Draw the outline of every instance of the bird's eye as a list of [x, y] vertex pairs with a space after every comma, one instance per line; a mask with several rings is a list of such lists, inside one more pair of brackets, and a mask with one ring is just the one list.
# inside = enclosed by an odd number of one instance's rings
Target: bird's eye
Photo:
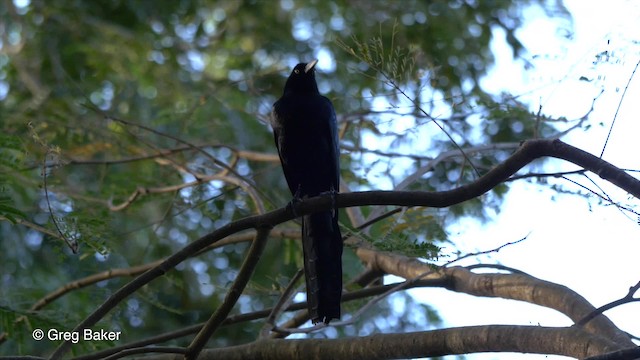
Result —
[[294, 69], [294, 73], [297, 74], [301, 73], [300, 72], [300, 70], [298, 69]]

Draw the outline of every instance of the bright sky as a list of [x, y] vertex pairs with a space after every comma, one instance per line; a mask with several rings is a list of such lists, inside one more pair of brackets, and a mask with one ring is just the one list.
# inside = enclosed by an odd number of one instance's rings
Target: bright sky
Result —
[[[623, 92], [640, 57], [640, 46], [631, 44], [640, 38], [640, 2], [629, 0], [600, 1], [567, 0], [566, 4], [573, 17], [573, 38], [564, 37], [571, 25], [564, 21], [549, 21], [541, 10], [525, 11], [526, 24], [518, 36], [530, 52], [526, 57], [534, 67], [523, 74], [523, 60], [513, 61], [510, 50], [503, 41], [496, 41], [493, 48], [497, 56], [497, 65], [483, 85], [486, 89], [520, 94], [536, 110], [542, 104], [544, 114], [575, 119], [587, 114], [594, 97], [604, 90], [590, 116], [592, 129], [573, 133], [562, 140], [599, 156]], [[559, 195], [547, 187], [537, 186], [521, 181], [514, 185], [494, 222], [482, 225], [475, 221], [463, 221], [457, 225], [452, 237], [459, 249], [468, 252], [491, 249], [530, 234], [526, 241], [484, 258], [482, 262], [497, 262], [517, 268], [539, 278], [565, 285], [579, 293], [597, 307], [618, 299], [640, 280], [640, 226], [635, 218], [629, 219], [613, 206], [605, 206], [573, 196]], [[412, 291], [416, 297], [438, 309], [447, 327], [489, 324], [513, 324], [553, 326], [570, 326], [568, 319], [555, 311], [519, 302], [495, 299], [483, 299], [436, 289]], [[635, 149], [640, 132], [637, 116], [640, 112], [640, 69], [631, 82], [621, 106], [604, 158], [617, 166], [630, 169], [640, 169], [640, 160]], [[623, 330], [640, 337], [640, 302], [620, 306], [605, 313]], [[477, 354], [466, 357], [470, 359], [541, 359], [566, 358], [540, 355]], [[606, 49], [613, 55], [610, 63], [594, 67], [595, 55]], [[607, 188], [607, 193], [617, 200], [625, 203], [627, 194]], [[548, 171], [573, 168], [559, 159]], [[591, 82], [579, 81], [585, 75]], [[605, 125], [601, 128], [597, 126], [600, 121]]]

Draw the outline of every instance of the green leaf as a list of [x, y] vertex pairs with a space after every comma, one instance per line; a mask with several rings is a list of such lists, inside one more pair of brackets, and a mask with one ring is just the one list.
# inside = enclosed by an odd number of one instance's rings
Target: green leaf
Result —
[[11, 198], [5, 195], [0, 195], [0, 216], [4, 217], [12, 223], [15, 224], [19, 221], [16, 218], [26, 219], [27, 215], [23, 212], [14, 207], [13, 202]]

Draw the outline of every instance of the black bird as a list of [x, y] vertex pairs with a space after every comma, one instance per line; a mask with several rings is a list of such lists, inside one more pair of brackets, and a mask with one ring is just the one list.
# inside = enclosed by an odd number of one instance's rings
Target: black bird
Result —
[[[295, 66], [286, 83], [282, 97], [273, 104], [272, 123], [275, 141], [286, 180], [295, 200], [319, 195], [325, 193], [335, 194], [339, 189], [339, 148], [336, 117], [331, 101], [319, 93], [314, 73], [317, 60], [306, 63], [301, 63]], [[339, 319], [342, 288], [342, 265], [341, 260], [343, 245], [338, 223], [338, 211], [335, 209], [303, 216], [302, 221], [302, 240], [309, 315], [314, 324], [320, 322], [329, 323], [331, 319]]]

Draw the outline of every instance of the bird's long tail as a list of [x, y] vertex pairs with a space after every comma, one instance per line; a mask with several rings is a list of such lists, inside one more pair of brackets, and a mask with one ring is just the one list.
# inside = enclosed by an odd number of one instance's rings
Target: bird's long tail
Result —
[[303, 216], [302, 229], [305, 275], [307, 291], [307, 299], [310, 318], [314, 324], [321, 322], [327, 323], [332, 319], [339, 319], [342, 288], [342, 264], [341, 260], [343, 245], [337, 219], [337, 211], [329, 211]]

